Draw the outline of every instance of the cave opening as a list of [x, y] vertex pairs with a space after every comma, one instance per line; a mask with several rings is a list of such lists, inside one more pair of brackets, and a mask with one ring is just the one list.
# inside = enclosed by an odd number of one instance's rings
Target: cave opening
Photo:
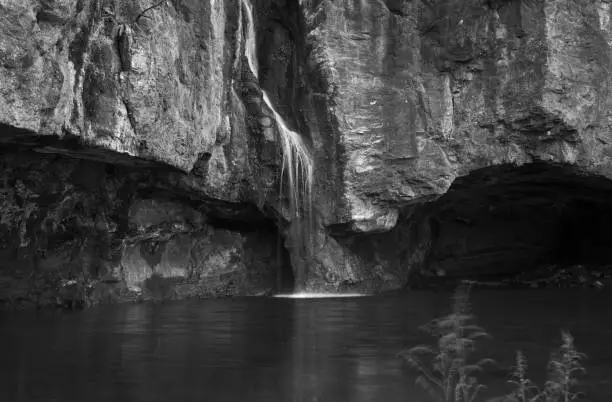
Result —
[[[273, 219], [263, 214], [257, 218], [250, 221], [246, 220], [233, 220], [216, 217], [207, 216], [207, 222], [215, 228], [228, 230], [241, 233], [250, 234], [269, 242], [272, 252], [268, 259], [267, 263], [272, 267], [270, 271], [275, 277], [270, 279], [273, 282], [272, 293], [285, 294], [290, 294], [294, 292], [295, 288], [295, 276], [289, 251], [285, 246], [285, 240], [279, 228], [279, 223], [278, 219]], [[245, 246], [252, 252], [258, 252], [257, 247], [263, 246], [258, 243], [250, 243]], [[275, 214], [269, 210], [267, 212], [271, 215]], [[259, 213], [253, 213], [253, 217]]]
[[0, 306], [55, 306], [62, 300], [74, 306], [74, 297], [83, 297], [76, 284], [91, 290], [87, 300], [93, 304], [147, 298], [159, 300], [207, 296], [254, 295], [293, 291], [294, 279], [289, 257], [275, 220], [248, 200], [237, 202], [209, 197], [205, 192], [185, 185], [175, 171], [163, 168], [122, 165], [49, 153], [38, 153], [11, 146], [0, 153], [0, 205], [0, 280], [9, 285], [0, 287]]
[[600, 176], [588, 175], [572, 166], [535, 163], [519, 167], [504, 165], [480, 169], [456, 180], [446, 194], [436, 201], [422, 206], [417, 221], [421, 228], [421, 237], [426, 231], [429, 241], [428, 252], [423, 262], [423, 272], [436, 277], [488, 280], [505, 280], [520, 278], [530, 280], [558, 277], [560, 272], [572, 270], [580, 283], [602, 277], [612, 265], [612, 181]]

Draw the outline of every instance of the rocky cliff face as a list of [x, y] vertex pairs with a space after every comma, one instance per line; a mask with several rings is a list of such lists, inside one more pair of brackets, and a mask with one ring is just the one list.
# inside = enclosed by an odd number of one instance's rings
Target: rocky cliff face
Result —
[[336, 188], [342, 188], [324, 224], [340, 245], [345, 263], [334, 263], [339, 277], [358, 283], [380, 270], [394, 283], [406, 283], [408, 272], [444, 275], [511, 273], [543, 263], [559, 263], [559, 249], [574, 248], [572, 263], [585, 262], [596, 254], [600, 263], [609, 263], [604, 252], [593, 251], [609, 238], [607, 218], [610, 170], [609, 102], [610, 10], [608, 2], [537, 1], [425, 1], [303, 2], [307, 60], [328, 90], [315, 101], [324, 103], [321, 121], [331, 122], [336, 151]]
[[[607, 230], [612, 147], [609, 125], [612, 36], [610, 5], [604, 1], [515, 0], [253, 1], [251, 16], [244, 1], [0, 0], [0, 142], [2, 146], [2, 251], [0, 300], [28, 300], [72, 295], [68, 279], [96, 289], [97, 299], [130, 297], [153, 290], [177, 296], [221, 294], [258, 294], [271, 291], [294, 275], [304, 289], [387, 289], [405, 286], [412, 274], [457, 275], [514, 272], [530, 265], [556, 262], [562, 245], [573, 244], [576, 251], [562, 258], [567, 262], [609, 263], [599, 247], [612, 237]], [[315, 165], [312, 214], [294, 220], [287, 212], [286, 189], [280, 189], [280, 133], [272, 111], [261, 99], [265, 90], [288, 127], [301, 134], [310, 148]], [[244, 52], [250, 24], [254, 24], [257, 71], [252, 71]]]
[[254, 208], [234, 206], [233, 210], [192, 197], [167, 179], [165, 171], [145, 170], [65, 157], [20, 152], [4, 155], [0, 162], [2, 169], [1, 205], [2, 211], [2, 228], [0, 292], [4, 301], [14, 306], [32, 303], [43, 305], [59, 303], [94, 303], [119, 300], [265, 294], [275, 289], [284, 256], [278, 254], [278, 238], [272, 223]]
[[[4, 241], [0, 299], [14, 303], [36, 300], [43, 304], [63, 293], [92, 292], [95, 285], [112, 299], [150, 295], [145, 282], [158, 277], [173, 296], [202, 295], [260, 294], [276, 289], [284, 252], [270, 218], [262, 213], [272, 180], [262, 174], [266, 148], [260, 132], [247, 133], [247, 119], [255, 115], [244, 108], [248, 103], [237, 94], [245, 94], [242, 72], [243, 44], [243, 16], [238, 2], [180, 1], [176, 2], [70, 1], [0, 1], [0, 138], [3, 153], [2, 232]], [[66, 282], [79, 285], [66, 291]]]

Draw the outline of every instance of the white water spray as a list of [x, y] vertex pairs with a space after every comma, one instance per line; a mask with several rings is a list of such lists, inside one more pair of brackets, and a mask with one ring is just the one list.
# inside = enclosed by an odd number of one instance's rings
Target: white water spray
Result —
[[313, 299], [336, 298], [349, 298], [364, 297], [369, 296], [365, 294], [353, 293], [296, 293], [292, 294], [281, 294], [273, 296], [277, 298], [302, 299]]
[[[287, 175], [290, 207], [291, 212], [294, 217], [300, 217], [300, 209], [306, 213], [310, 212], [312, 205], [313, 163], [307, 147], [299, 134], [288, 128], [282, 117], [273, 105], [266, 91], [262, 89], [264, 102], [272, 112], [279, 131], [282, 153], [281, 184], [281, 190], [283, 186], [283, 176]], [[245, 52], [249, 67], [256, 78], [258, 78], [258, 68], [256, 54], [256, 39], [252, 7], [250, 0], [241, 0], [246, 13], [247, 22], [245, 48]]]

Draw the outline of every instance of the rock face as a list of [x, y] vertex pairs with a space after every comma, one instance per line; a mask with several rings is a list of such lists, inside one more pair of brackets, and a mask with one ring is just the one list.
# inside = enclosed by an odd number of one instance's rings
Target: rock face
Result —
[[[68, 159], [60, 156], [42, 156], [21, 153], [3, 156], [2, 161], [2, 235], [0, 271], [0, 294], [3, 300], [17, 305], [32, 302], [44, 305], [61, 301], [66, 281], [77, 284], [84, 293], [79, 300], [89, 303], [136, 298], [178, 298], [192, 296], [219, 296], [264, 294], [276, 289], [279, 264], [276, 230], [263, 216], [251, 211], [250, 222], [243, 217], [239, 226], [221, 222], [223, 211], [211, 211], [207, 217], [202, 201], [190, 199], [187, 193], [165, 190], [163, 174], [83, 160]], [[235, 217], [230, 213], [226, 219]]]
[[[608, 145], [608, 101], [606, 65], [610, 51], [609, 11], [605, 2], [526, 1], [459, 1], [441, 0], [428, 2], [365, 2], [353, 6], [351, 2], [320, 2], [306, 10], [307, 36], [311, 49], [309, 60], [333, 90], [325, 97], [342, 155], [345, 210], [338, 220], [350, 222], [350, 231], [386, 230], [396, 222], [391, 208], [438, 196], [446, 192], [455, 178], [480, 168], [502, 164], [522, 164], [538, 161], [576, 164], [594, 173], [608, 174], [610, 163]], [[580, 28], [588, 25], [593, 28], [586, 31]]]
[[[311, 102], [323, 104], [311, 131], [315, 143], [336, 143], [333, 161], [336, 174], [329, 197], [336, 200], [324, 215], [324, 224], [335, 237], [341, 257], [329, 265], [339, 278], [331, 282], [361, 282], [378, 269], [396, 278], [391, 283], [406, 284], [408, 272], [453, 272], [459, 276], [474, 273], [512, 272], [550, 257], [560, 244], [573, 244], [568, 238], [561, 240], [553, 234], [562, 216], [543, 212], [556, 203], [572, 209], [570, 221], [608, 208], [604, 197], [571, 184], [584, 179], [603, 189], [611, 176], [610, 121], [607, 65], [611, 54], [610, 8], [608, 2], [537, 1], [435, 1], [332, 2], [302, 2], [308, 64], [324, 89], [311, 92]], [[455, 205], [450, 196], [425, 207], [417, 207], [446, 193], [458, 177], [470, 182], [492, 176], [490, 183], [512, 181], [522, 188], [496, 201], [482, 194], [504, 190], [470, 186], [459, 193], [467, 206]], [[566, 165], [535, 176], [513, 168], [533, 164]], [[490, 219], [491, 210], [515, 208], [504, 220]], [[581, 232], [601, 231], [592, 216], [581, 225]], [[543, 252], [513, 247], [512, 233], [521, 233], [520, 244]], [[563, 193], [575, 190], [585, 191], [589, 196]], [[575, 196], [588, 204], [567, 201]], [[545, 187], [559, 185], [557, 191], [545, 191]], [[510, 170], [493, 168], [508, 165]], [[486, 248], [491, 254], [483, 259]]]
[[[56, 297], [62, 282], [78, 280], [81, 286], [103, 280], [121, 300], [130, 289], [147, 294], [146, 282], [153, 277], [178, 283], [163, 286], [172, 290], [172, 296], [254, 294], [269, 292], [283, 282], [276, 270], [283, 262], [276, 244], [279, 236], [261, 211], [273, 181], [260, 173], [262, 163], [274, 164], [261, 156], [261, 131], [247, 132], [247, 102], [237, 94], [242, 92], [243, 16], [238, 2], [177, 1], [173, 2], [75, 0], [71, 1], [0, 1], [0, 141], [4, 155], [2, 228], [6, 257], [0, 270], [3, 285], [0, 300], [47, 303]], [[148, 201], [147, 213], [135, 212]]]
[[[610, 238], [605, 225], [612, 209], [607, 204], [612, 167], [610, 64], [612, 37], [610, 4], [603, 0], [453, 0], [313, 1], [253, 0], [251, 16], [244, 1], [0, 0], [0, 135], [3, 188], [0, 228], [3, 232], [2, 287], [11, 289], [12, 299], [56, 298], [58, 287], [70, 295], [86, 292], [67, 280], [98, 287], [95, 299], [132, 297], [157, 291], [169, 297], [265, 293], [294, 276], [299, 288], [334, 291], [351, 288], [376, 291], [406, 286], [416, 274], [457, 276], [503, 274], [547, 262], [609, 264], [601, 248]], [[265, 90], [287, 127], [300, 133], [311, 149], [315, 167], [312, 211], [295, 220], [287, 214], [286, 189], [280, 189], [279, 129], [273, 113], [261, 99]], [[253, 71], [244, 54], [250, 24], [254, 24], [257, 71]], [[284, 271], [287, 251], [294, 271]], [[558, 250], [575, 249], [560, 258]]]
[[26, 144], [40, 151], [66, 154], [116, 163], [143, 164], [154, 161], [182, 170], [204, 173], [202, 184], [218, 197], [236, 200], [240, 183], [248, 174], [246, 133], [237, 134], [244, 124], [237, 101], [231, 97], [235, 68], [233, 64], [241, 42], [236, 36], [240, 22], [233, 2], [178, 1], [171, 7], [164, 1], [155, 6], [145, 1], [66, 0], [62, 1], [1, 1], [2, 22], [0, 30], [0, 95], [0, 123], [4, 125], [1, 142]]

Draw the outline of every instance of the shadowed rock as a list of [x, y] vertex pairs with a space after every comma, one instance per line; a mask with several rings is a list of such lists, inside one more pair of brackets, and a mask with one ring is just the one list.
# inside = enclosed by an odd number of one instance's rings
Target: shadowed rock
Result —
[[[181, 282], [207, 271], [225, 287], [231, 280], [234, 293], [257, 288], [245, 272], [273, 248], [281, 255], [288, 251], [294, 272], [304, 272], [305, 290], [393, 289], [406, 285], [413, 273], [427, 277], [515, 273], [515, 268], [552, 262], [548, 256], [572, 249], [561, 264], [608, 264], [601, 246], [608, 238], [593, 216], [607, 222], [608, 181], [612, 174], [612, 140], [610, 128], [612, 29], [607, 1], [529, 0], [300, 1], [254, 0], [249, 14], [240, 0], [155, 2], [151, 1], [0, 1], [0, 141], [3, 153], [1, 229], [6, 237], [7, 266], [56, 266], [30, 284], [28, 268], [10, 270], [11, 289], [42, 289], [36, 281], [55, 281], [66, 272], [96, 272], [91, 277], [113, 277], [126, 286], [139, 287], [153, 275]], [[287, 210], [290, 203], [280, 183], [283, 169], [301, 173], [296, 159], [291, 167], [283, 163], [279, 127], [295, 133], [312, 151], [312, 217], [306, 240]], [[261, 257], [248, 256], [249, 239], [257, 226], [265, 227]], [[198, 252], [203, 243], [216, 249], [212, 256]], [[277, 278], [285, 263], [276, 257]], [[133, 262], [121, 273], [121, 259]], [[264, 93], [275, 111], [267, 110]]]

